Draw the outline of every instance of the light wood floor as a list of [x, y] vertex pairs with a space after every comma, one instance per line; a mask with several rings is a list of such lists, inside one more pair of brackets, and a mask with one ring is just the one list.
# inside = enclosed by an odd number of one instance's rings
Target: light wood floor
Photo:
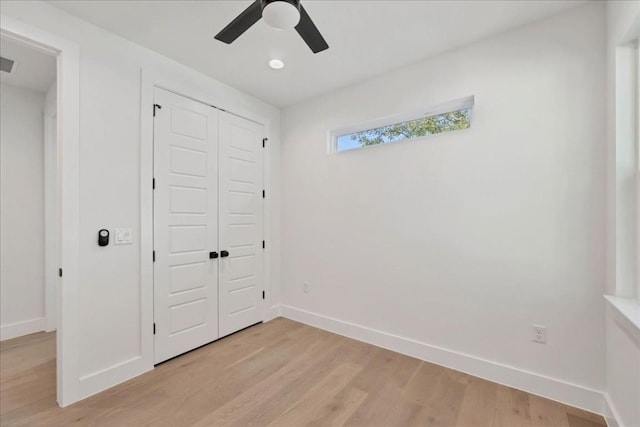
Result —
[[281, 318], [253, 327], [158, 366], [153, 371], [66, 408], [57, 408], [55, 401], [55, 334], [40, 333], [0, 343], [0, 425], [5, 426], [59, 426], [66, 425], [115, 426], [358, 426], [374, 427], [383, 426], [533, 427], [537, 426], [572, 427], [606, 426], [602, 417], [471, 376]]

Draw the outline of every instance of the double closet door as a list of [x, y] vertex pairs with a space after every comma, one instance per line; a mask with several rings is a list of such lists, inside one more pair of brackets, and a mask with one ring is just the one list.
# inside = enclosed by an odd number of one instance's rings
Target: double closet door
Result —
[[263, 317], [263, 125], [225, 112], [156, 87], [154, 95], [155, 108], [154, 125], [154, 327], [155, 363], [159, 363], [261, 321]]

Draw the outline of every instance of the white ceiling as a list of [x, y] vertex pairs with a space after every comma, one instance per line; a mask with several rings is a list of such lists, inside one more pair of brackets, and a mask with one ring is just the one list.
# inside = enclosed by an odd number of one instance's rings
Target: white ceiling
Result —
[[0, 70], [0, 83], [15, 86], [22, 87], [42, 92], [46, 92], [55, 81], [56, 77], [56, 57], [42, 52], [6, 37], [0, 37], [0, 56], [10, 59], [15, 61], [11, 74]]
[[[212, 37], [249, 5], [252, 0], [178, 1], [81, 1], [61, 0], [52, 4], [106, 29], [277, 106], [289, 106], [311, 97], [357, 82], [484, 37], [540, 19], [577, 5], [585, 1], [539, 0], [470, 1], [466, 0], [433, 1], [301, 0], [304, 6], [329, 44], [329, 50], [314, 55], [294, 30], [281, 32], [270, 28], [261, 20], [229, 46], [216, 40]], [[281, 71], [273, 71], [266, 65], [271, 58], [282, 58], [287, 66]]]

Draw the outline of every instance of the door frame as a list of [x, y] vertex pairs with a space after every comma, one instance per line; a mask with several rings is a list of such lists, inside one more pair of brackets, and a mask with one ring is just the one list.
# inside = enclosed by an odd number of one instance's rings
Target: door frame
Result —
[[[210, 86], [196, 83], [197, 79], [185, 74], [162, 73], [143, 68], [141, 72], [141, 92], [140, 115], [141, 119], [140, 152], [140, 261], [141, 299], [141, 353], [146, 366], [150, 369], [154, 367], [154, 338], [153, 333], [154, 311], [154, 272], [153, 257], [154, 243], [153, 211], [154, 207], [152, 186], [154, 174], [153, 156], [154, 152], [153, 137], [154, 124], [153, 119], [154, 88], [160, 88], [176, 94], [217, 108], [263, 125], [265, 138], [270, 139], [271, 133], [271, 119], [237, 106], [222, 103], [216, 89]], [[263, 320], [267, 321], [274, 317], [270, 313], [272, 288], [270, 263], [271, 255], [270, 245], [267, 243], [263, 258], [264, 288], [267, 296], [264, 301]], [[270, 144], [266, 144], [263, 153], [263, 182], [267, 195], [271, 194], [270, 182], [271, 170], [269, 161], [271, 157]], [[267, 196], [263, 201], [263, 235], [268, 243], [271, 239], [271, 199]]]
[[56, 312], [57, 335], [56, 340], [56, 368], [57, 402], [62, 408], [80, 399], [79, 343], [80, 345], [79, 328], [80, 291], [79, 284], [79, 103], [80, 85], [79, 46], [75, 43], [22, 22], [3, 14], [0, 18], [0, 34], [4, 36], [57, 57], [57, 92], [56, 109], [58, 164], [65, 167], [58, 167], [58, 198], [60, 218], [60, 266], [64, 275], [58, 282]]

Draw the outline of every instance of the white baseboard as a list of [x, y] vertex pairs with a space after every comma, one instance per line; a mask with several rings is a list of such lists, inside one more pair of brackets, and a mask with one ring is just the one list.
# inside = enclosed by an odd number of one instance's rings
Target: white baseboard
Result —
[[553, 400], [599, 414], [603, 414], [605, 410], [604, 396], [602, 392], [535, 373], [462, 353], [373, 329], [285, 305], [281, 305], [281, 312], [283, 317], [384, 348], [443, 366]]
[[0, 341], [2, 341], [38, 332], [44, 331], [46, 324], [46, 319], [44, 317], [13, 323], [0, 326]]
[[153, 369], [153, 364], [151, 364], [141, 356], [139, 356], [102, 370], [82, 377], [80, 379], [80, 400], [105, 390], [135, 377]]
[[281, 305], [278, 304], [267, 309], [264, 315], [263, 320], [265, 322], [267, 322], [281, 316]]
[[625, 427], [620, 421], [619, 423], [620, 418], [617, 411], [615, 407], [612, 403], [608, 393], [604, 393], [604, 403], [605, 407], [603, 415], [606, 421], [608, 427]]

